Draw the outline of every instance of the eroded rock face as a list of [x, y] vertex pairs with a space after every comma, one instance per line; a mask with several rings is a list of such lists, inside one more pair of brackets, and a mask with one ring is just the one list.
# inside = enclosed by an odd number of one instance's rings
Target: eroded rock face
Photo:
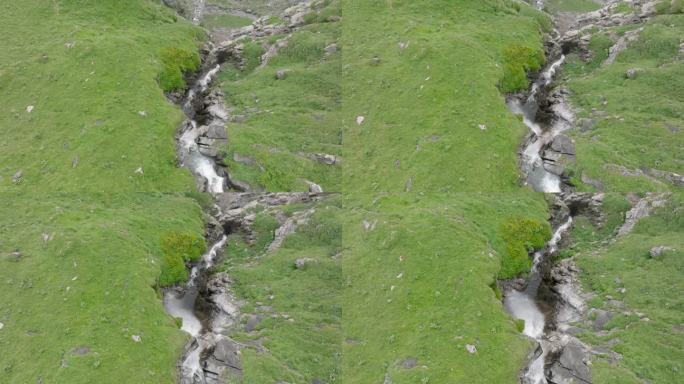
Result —
[[544, 168], [549, 172], [559, 176], [563, 175], [567, 164], [576, 160], [575, 149], [573, 140], [568, 136], [560, 133], [543, 152], [542, 156]]
[[569, 340], [559, 353], [559, 356], [547, 370], [547, 379], [550, 384], [573, 384], [592, 383], [592, 378], [588, 358], [589, 354], [585, 346], [574, 338]]

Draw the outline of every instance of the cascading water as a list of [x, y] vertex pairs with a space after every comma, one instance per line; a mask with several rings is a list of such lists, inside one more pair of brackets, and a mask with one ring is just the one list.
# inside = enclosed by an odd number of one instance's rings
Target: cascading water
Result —
[[549, 349], [544, 338], [544, 331], [546, 327], [546, 317], [537, 302], [539, 289], [543, 279], [541, 266], [545, 259], [552, 256], [558, 249], [558, 244], [563, 236], [570, 228], [573, 220], [571, 216], [557, 228], [543, 250], [535, 252], [532, 267], [529, 275], [526, 289], [522, 291], [511, 289], [505, 293], [504, 304], [505, 309], [515, 318], [524, 321], [524, 327], [523, 334], [539, 342], [541, 347], [541, 353], [531, 363], [523, 374], [523, 384], [547, 384], [544, 368]]
[[[199, 78], [195, 85], [188, 90], [185, 101], [183, 104], [183, 110], [188, 118], [178, 140], [179, 144], [178, 152], [181, 165], [190, 169], [192, 173], [201, 177], [206, 181], [206, 190], [212, 194], [223, 193], [226, 179], [218, 174], [215, 160], [201, 153], [197, 141], [198, 137], [202, 134], [202, 128], [195, 119], [194, 103], [197, 96], [205, 93], [212, 81], [220, 69], [220, 65], [216, 64]], [[211, 57], [215, 56], [213, 52], [209, 56]]]
[[561, 55], [558, 59], [545, 69], [534, 83], [527, 97], [511, 97], [508, 101], [509, 110], [518, 115], [522, 115], [524, 124], [531, 130], [531, 136], [523, 148], [521, 154], [521, 167], [525, 177], [525, 183], [532, 186], [535, 191], [549, 193], [561, 193], [561, 178], [545, 168], [542, 154], [545, 148], [560, 134], [571, 127], [570, 121], [571, 117], [567, 112], [567, 108], [561, 106], [557, 107], [561, 113], [553, 119], [551, 124], [542, 123], [539, 114], [540, 97], [544, 95], [553, 82], [558, 71], [565, 61], [565, 56]]

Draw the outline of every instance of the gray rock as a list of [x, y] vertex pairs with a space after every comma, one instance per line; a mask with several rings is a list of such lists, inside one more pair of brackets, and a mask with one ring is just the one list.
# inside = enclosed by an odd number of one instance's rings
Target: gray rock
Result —
[[12, 182], [15, 184], [17, 184], [21, 183], [23, 176], [23, 172], [22, 170], [18, 170], [13, 176], [12, 178]]
[[339, 51], [338, 46], [336, 43], [333, 43], [325, 47], [325, 52], [326, 56], [328, 56], [336, 53]]
[[406, 181], [405, 186], [405, 190], [406, 192], [410, 192], [412, 190], [413, 184], [412, 178], [410, 178]]
[[316, 261], [312, 258], [300, 258], [295, 260], [295, 267], [300, 270], [304, 269], [310, 264]]
[[587, 363], [587, 354], [581, 344], [575, 340], [571, 340], [562, 350], [558, 359], [552, 365], [547, 372], [549, 383], [557, 384], [592, 383], [591, 371]]
[[276, 72], [276, 79], [280, 80], [284, 80], [288, 75], [291, 71], [292, 70], [286, 69], [281, 69]]
[[245, 331], [248, 332], [252, 332], [261, 321], [261, 318], [258, 316], [251, 316], [245, 326]]
[[652, 248], [651, 248], [649, 252], [649, 254], [652, 259], [656, 259], [661, 258], [663, 254], [670, 251], [674, 251], [674, 248], [667, 246], [656, 246]]
[[644, 70], [639, 68], [631, 68], [626, 71], [625, 75], [627, 79], [635, 79], [640, 73], [644, 72]]
[[609, 322], [609, 321], [616, 315], [612, 313], [604, 310], [600, 309], [596, 310], [596, 317], [593, 322], [592, 326], [595, 331], [599, 331], [604, 329], [605, 324]]
[[551, 144], [551, 149], [555, 151], [560, 153], [565, 154], [575, 155], [575, 149], [574, 144], [571, 138], [566, 135], [560, 134], [554, 138]]
[[91, 349], [89, 347], [85, 346], [81, 346], [81, 347], [74, 348], [71, 352], [76, 355], [85, 355], [89, 353], [90, 353]]
[[228, 138], [227, 132], [225, 126], [222, 124], [213, 124], [209, 126], [205, 135], [207, 137], [216, 140], [227, 140]]
[[406, 369], [411, 369], [417, 366], [417, 359], [412, 357], [405, 359], [400, 363], [401, 367], [405, 368]]
[[228, 338], [220, 338], [216, 343], [209, 357], [205, 360], [203, 368], [205, 372], [215, 376], [220, 377], [224, 371], [229, 370], [235, 374], [240, 375], [242, 370], [239, 355], [239, 348], [237, 344]]

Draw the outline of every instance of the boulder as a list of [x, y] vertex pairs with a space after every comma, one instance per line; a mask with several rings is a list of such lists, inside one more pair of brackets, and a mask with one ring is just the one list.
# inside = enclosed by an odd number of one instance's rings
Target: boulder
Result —
[[634, 79], [639, 76], [640, 73], [644, 72], [644, 70], [639, 68], [631, 68], [626, 71], [625, 76], [628, 79]]
[[549, 383], [555, 384], [592, 383], [591, 371], [587, 361], [588, 358], [584, 348], [580, 342], [573, 339], [563, 348], [557, 360], [553, 362], [547, 373]]
[[295, 267], [300, 270], [304, 269], [309, 265], [314, 262], [315, 262], [315, 259], [311, 258], [300, 258], [295, 260]]
[[674, 251], [674, 248], [668, 246], [664, 246], [660, 245], [662, 246], [656, 246], [650, 249], [649, 254], [652, 259], [658, 259], [662, 257], [664, 253], [672, 251]]
[[417, 359], [412, 357], [405, 359], [400, 363], [401, 367], [405, 368], [406, 369], [411, 369], [416, 367], [417, 365]]
[[284, 80], [288, 75], [291, 71], [292, 70], [286, 69], [281, 69], [276, 71], [276, 79], [280, 80]]

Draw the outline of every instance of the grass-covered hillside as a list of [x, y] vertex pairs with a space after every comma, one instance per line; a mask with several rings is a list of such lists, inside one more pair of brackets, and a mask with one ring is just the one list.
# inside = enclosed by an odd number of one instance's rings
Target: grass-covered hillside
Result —
[[[337, 21], [341, 10], [339, 0], [325, 3], [321, 9], [307, 17], [307, 25], [290, 35], [276, 35], [265, 40], [246, 43], [245, 52], [247, 64], [243, 71], [232, 70], [222, 73], [222, 84], [227, 102], [235, 117], [228, 127], [230, 137], [226, 161], [233, 177], [248, 183], [257, 189], [272, 191], [287, 191], [308, 190], [308, 182], [319, 184], [326, 191], [341, 191], [341, 168], [339, 159], [342, 142], [340, 120], [341, 85], [340, 81], [341, 55], [339, 43], [340, 25]], [[266, 63], [260, 57], [273, 46], [277, 47], [277, 55]], [[319, 160], [321, 155], [330, 155], [328, 164]]]
[[[578, 325], [585, 330], [579, 336], [599, 353], [593, 357], [594, 382], [624, 384], [649, 382], [656, 383], [674, 383], [682, 381], [684, 355], [681, 346], [684, 342], [684, 325], [682, 321], [683, 301], [679, 294], [684, 288], [681, 276], [684, 267], [683, 248], [682, 193], [675, 193], [664, 207], [656, 210], [652, 216], [641, 220], [630, 234], [615, 239], [617, 225], [621, 225], [624, 210], [629, 206], [624, 197], [612, 195], [607, 198], [604, 205], [608, 220], [600, 229], [581, 217], [576, 222], [571, 238], [576, 250], [575, 259], [582, 272], [581, 276], [584, 290], [593, 294], [593, 299], [589, 303], [589, 323]], [[665, 247], [662, 253], [652, 255], [651, 250], [657, 247]]]
[[164, 240], [175, 236], [202, 236], [201, 211], [196, 201], [178, 193], [195, 188], [188, 171], [177, 169], [173, 136], [183, 114], [164, 97], [160, 84], [178, 86], [180, 68], [192, 68], [198, 61], [196, 51], [203, 33], [181, 20], [156, 0], [25, 1], [0, 3], [0, 105], [0, 264], [0, 383], [174, 383], [175, 363], [185, 338], [165, 312], [155, 288], [164, 262]]
[[[524, 275], [530, 267], [524, 244], [535, 244], [548, 235], [546, 203], [543, 196], [523, 189], [518, 185], [517, 149], [527, 129], [506, 107], [502, 92], [527, 87], [524, 71], [540, 64], [542, 29], [547, 27], [548, 20], [527, 6], [502, 1], [348, 1], [343, 3], [343, 86], [342, 111], [345, 130], [343, 177], [348, 213], [342, 218], [344, 251], [343, 262], [344, 289], [342, 307], [344, 337], [341, 374], [343, 383], [514, 383], [532, 344], [520, 335], [513, 320], [504, 312], [494, 283], [496, 278]], [[524, 239], [509, 234], [519, 231]]]
[[410, 189], [416, 193], [430, 194], [456, 192], [517, 191], [519, 178], [517, 150], [527, 129], [507, 108], [499, 86], [504, 85], [507, 92], [525, 87], [524, 70], [536, 65], [542, 48], [541, 28], [548, 26], [548, 19], [527, 6], [507, 1], [393, 1], [381, 2], [347, 1], [344, 6], [343, 41], [343, 123], [346, 128], [344, 140], [345, 178], [348, 190], [370, 195], [384, 192], [395, 193]]
[[[655, 191], [675, 188], [663, 172], [684, 175], [684, 91], [684, 52], [681, 45], [684, 41], [684, 14], [663, 14], [643, 24], [643, 31], [634, 31], [641, 26], [618, 27], [602, 32], [595, 32], [591, 38], [592, 59], [586, 63], [574, 55], [570, 57], [566, 72], [567, 84], [572, 92], [571, 101], [579, 111], [578, 128], [571, 133], [576, 143], [578, 163], [575, 170], [576, 180], [580, 188], [591, 190], [598, 186], [610, 191]], [[614, 63], [603, 65], [609, 54], [609, 49], [618, 39], [627, 34], [634, 34], [626, 49], [618, 54]], [[593, 180], [594, 187], [581, 183], [582, 176]]]

